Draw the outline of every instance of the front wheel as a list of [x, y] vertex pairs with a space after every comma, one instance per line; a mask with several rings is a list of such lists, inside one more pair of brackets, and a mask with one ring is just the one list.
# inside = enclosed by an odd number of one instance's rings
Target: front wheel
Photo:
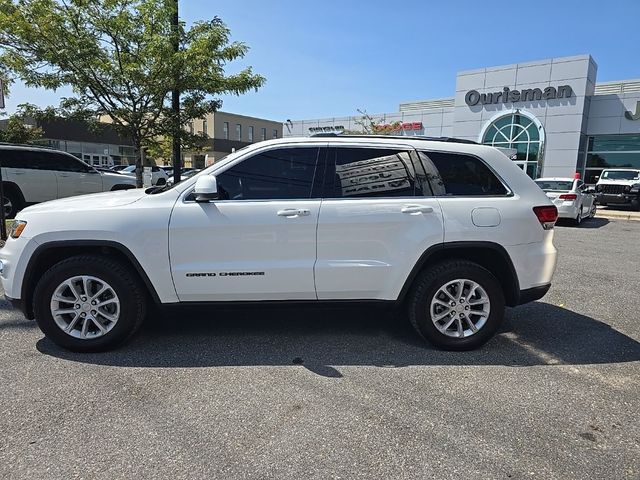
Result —
[[505, 304], [504, 294], [500, 283], [492, 273], [479, 265], [465, 260], [451, 260], [436, 265], [422, 272], [419, 276], [410, 294], [408, 305], [409, 320], [421, 336], [437, 347], [448, 350], [468, 350], [476, 348], [487, 342], [495, 333], [503, 320]]
[[135, 333], [140, 326], [145, 314], [145, 296], [135, 273], [124, 264], [108, 257], [89, 255], [82, 255], [69, 258], [54, 265], [42, 277], [35, 288], [33, 305], [36, 320], [43, 333], [56, 344], [69, 350], [81, 352], [94, 352], [107, 350], [116, 347]]

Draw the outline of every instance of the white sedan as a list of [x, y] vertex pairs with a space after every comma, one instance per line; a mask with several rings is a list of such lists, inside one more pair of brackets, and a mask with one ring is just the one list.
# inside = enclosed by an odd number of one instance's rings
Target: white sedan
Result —
[[536, 184], [543, 190], [557, 208], [558, 212], [559, 218], [571, 219], [575, 225], [580, 225], [583, 219], [591, 218], [596, 214], [595, 197], [589, 191], [588, 187], [582, 180], [569, 178], [555, 177], [541, 178], [535, 180]]
[[[161, 168], [157, 166], [152, 166], [152, 185], [156, 186], [157, 185], [161, 186], [166, 184], [168, 177], [165, 171]], [[125, 168], [119, 171], [120, 174], [135, 177], [136, 169], [135, 165], [130, 165]]]

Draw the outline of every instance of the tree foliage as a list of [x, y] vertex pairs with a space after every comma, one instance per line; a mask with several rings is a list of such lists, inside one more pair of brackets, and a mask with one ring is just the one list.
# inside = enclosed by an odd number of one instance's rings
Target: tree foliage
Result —
[[[196, 22], [188, 28], [182, 21], [178, 27], [179, 51], [175, 52], [171, 41], [175, 38], [171, 20], [176, 7], [176, 0], [0, 0], [0, 65], [32, 87], [55, 89], [67, 85], [72, 87], [73, 96], [62, 100], [61, 108], [77, 117], [92, 118], [107, 116], [119, 132], [130, 139], [138, 150], [161, 136], [170, 136], [179, 124], [183, 143], [198, 142], [184, 125], [220, 108], [222, 94], [240, 94], [261, 87], [265, 80], [249, 67], [228, 76], [224, 71], [228, 63], [245, 55], [249, 49], [243, 42], [230, 42], [230, 31], [220, 18]], [[170, 91], [177, 87], [182, 93], [182, 107], [178, 118], [170, 110]]]
[[0, 142], [4, 142], [18, 144], [25, 144], [30, 143], [42, 138], [43, 133], [41, 129], [34, 125], [27, 123], [27, 119], [22, 115], [18, 114], [14, 114], [8, 118], [5, 125], [0, 128]]

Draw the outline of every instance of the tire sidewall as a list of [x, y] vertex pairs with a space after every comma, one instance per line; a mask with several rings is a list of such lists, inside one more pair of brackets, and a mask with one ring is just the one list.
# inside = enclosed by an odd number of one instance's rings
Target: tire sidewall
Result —
[[[422, 291], [418, 295], [413, 305], [416, 324], [421, 334], [432, 343], [439, 347], [451, 350], [467, 350], [479, 347], [493, 337], [503, 320], [505, 304], [503, 291], [497, 279], [488, 270], [473, 264], [462, 267], [455, 267], [433, 277]], [[490, 314], [485, 324], [477, 333], [462, 339], [447, 336], [441, 333], [432, 322], [430, 312], [431, 301], [439, 289], [447, 283], [457, 279], [468, 279], [476, 282], [484, 289], [490, 299]]]
[[[98, 262], [91, 262], [83, 265], [78, 262], [70, 262], [66, 265], [58, 264], [48, 271], [37, 284], [34, 294], [34, 311], [37, 324], [43, 333], [57, 344], [65, 348], [75, 351], [99, 351], [111, 349], [125, 340], [135, 329], [138, 312], [138, 307], [135, 295], [124, 280], [110, 269]], [[63, 282], [72, 277], [82, 275], [93, 276], [105, 281], [112, 287], [118, 297], [120, 304], [120, 316], [115, 326], [106, 334], [98, 338], [86, 340], [76, 338], [67, 334], [60, 329], [53, 318], [50, 308], [51, 298], [56, 288]]]

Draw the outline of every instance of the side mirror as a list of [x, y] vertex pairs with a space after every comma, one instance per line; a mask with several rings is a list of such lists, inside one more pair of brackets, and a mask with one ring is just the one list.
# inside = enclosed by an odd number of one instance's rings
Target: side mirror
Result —
[[594, 176], [594, 178], [597, 182], [599, 180], [600, 176], [596, 176], [598, 175]]
[[201, 203], [206, 203], [216, 199], [218, 199], [217, 181], [214, 175], [205, 175], [200, 177], [196, 180], [194, 193], [195, 195], [195, 201]]
[[591, 186], [584, 189], [584, 193], [589, 194], [595, 194], [596, 192], [595, 187]]

